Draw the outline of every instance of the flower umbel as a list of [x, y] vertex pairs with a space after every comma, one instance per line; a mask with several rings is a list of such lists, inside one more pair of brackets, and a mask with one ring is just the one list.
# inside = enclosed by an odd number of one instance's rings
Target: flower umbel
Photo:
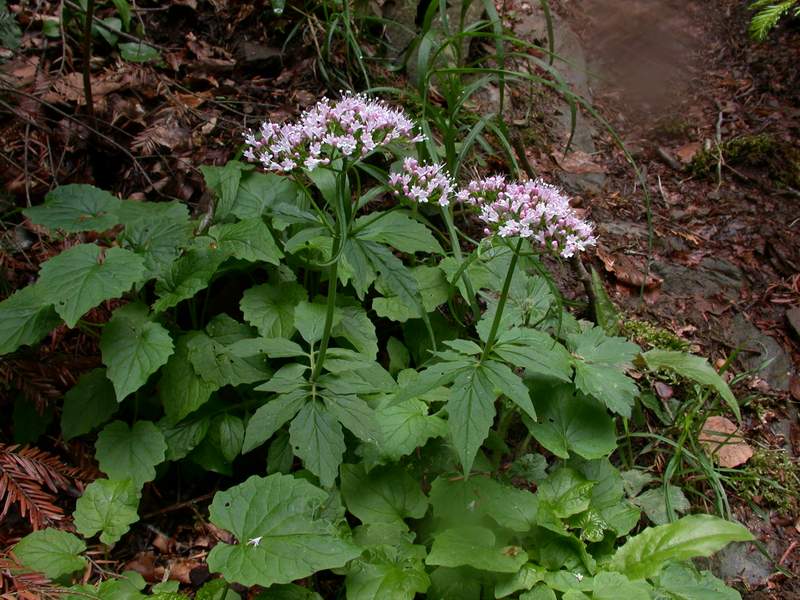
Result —
[[414, 202], [422, 203], [435, 202], [442, 206], [447, 206], [454, 188], [453, 182], [446, 173], [443, 166], [439, 164], [426, 165], [420, 163], [414, 158], [409, 157], [404, 160], [402, 171], [393, 173], [389, 177], [389, 185], [396, 196], [406, 198]]
[[568, 258], [596, 243], [591, 223], [579, 218], [569, 204], [567, 197], [557, 188], [540, 180], [517, 183], [508, 183], [500, 175], [472, 182], [457, 194], [458, 200], [475, 207], [481, 220], [486, 224], [486, 235], [496, 234], [502, 237], [522, 237], [535, 242], [546, 251]]
[[286, 172], [304, 168], [310, 170], [327, 165], [337, 158], [359, 159], [366, 156], [378, 148], [395, 141], [417, 142], [423, 140], [422, 136], [415, 134], [413, 122], [400, 110], [389, 107], [381, 102], [369, 99], [363, 95], [348, 94], [335, 103], [325, 97], [302, 114], [297, 122], [278, 124], [267, 122], [262, 125], [259, 135], [251, 131], [244, 135], [248, 147], [244, 154], [247, 159], [260, 162], [267, 171]]

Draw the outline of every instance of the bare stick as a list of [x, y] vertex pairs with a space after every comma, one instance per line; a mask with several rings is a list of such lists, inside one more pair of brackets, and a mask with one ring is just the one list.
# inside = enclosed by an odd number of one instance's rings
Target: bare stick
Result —
[[87, 115], [92, 126], [95, 127], [95, 119], [91, 81], [91, 64], [92, 42], [92, 25], [94, 13], [95, 0], [87, 0], [87, 6], [84, 18], [83, 61], [83, 85], [87, 111]]

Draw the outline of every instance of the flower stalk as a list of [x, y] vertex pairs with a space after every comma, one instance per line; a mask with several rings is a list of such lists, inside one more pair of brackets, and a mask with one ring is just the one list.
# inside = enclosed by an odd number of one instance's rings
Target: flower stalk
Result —
[[524, 238], [519, 238], [513, 252], [507, 273], [502, 288], [497, 308], [480, 360], [482, 362], [487, 358], [493, 347], [509, 293], [511, 283], [516, 267]]

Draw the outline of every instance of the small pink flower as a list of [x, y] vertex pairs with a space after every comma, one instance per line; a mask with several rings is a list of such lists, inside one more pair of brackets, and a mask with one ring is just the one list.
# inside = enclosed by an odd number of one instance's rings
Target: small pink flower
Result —
[[442, 206], [447, 206], [454, 188], [452, 181], [446, 173], [443, 166], [439, 164], [425, 165], [420, 163], [414, 158], [408, 157], [404, 159], [402, 171], [393, 173], [389, 176], [389, 184], [394, 194], [399, 197], [404, 197], [414, 202], [422, 203], [437, 202]]

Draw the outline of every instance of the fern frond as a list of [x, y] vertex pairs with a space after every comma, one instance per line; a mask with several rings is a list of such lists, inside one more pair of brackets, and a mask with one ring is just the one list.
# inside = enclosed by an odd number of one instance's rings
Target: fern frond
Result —
[[794, 14], [798, 15], [798, 0], [786, 0], [777, 3], [773, 3], [769, 0], [758, 0], [749, 7], [758, 11], [752, 18], [749, 29], [749, 33], [752, 38], [758, 41], [763, 41], [771, 30], [775, 27], [781, 18], [794, 8]]

